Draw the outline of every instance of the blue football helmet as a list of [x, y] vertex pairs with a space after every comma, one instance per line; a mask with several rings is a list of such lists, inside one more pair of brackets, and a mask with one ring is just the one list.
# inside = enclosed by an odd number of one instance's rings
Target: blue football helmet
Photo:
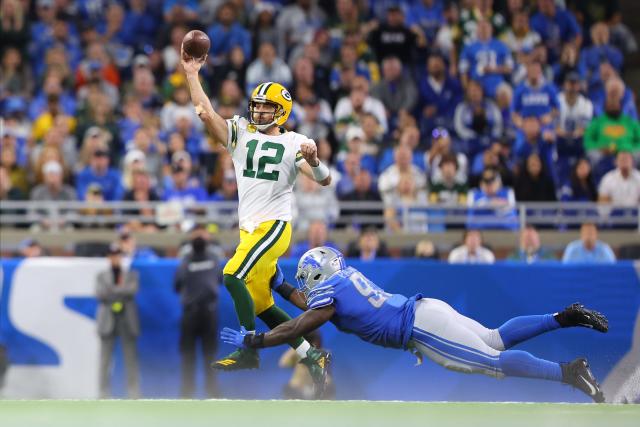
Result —
[[321, 246], [309, 250], [300, 258], [296, 274], [296, 279], [299, 287], [307, 299], [315, 287], [327, 280], [336, 273], [346, 268], [344, 257], [340, 251], [326, 246]]

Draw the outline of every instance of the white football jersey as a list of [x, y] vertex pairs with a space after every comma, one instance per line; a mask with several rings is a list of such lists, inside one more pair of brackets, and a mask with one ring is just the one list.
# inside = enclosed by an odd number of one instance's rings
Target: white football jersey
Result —
[[239, 205], [239, 227], [251, 233], [262, 222], [273, 220], [292, 221], [293, 188], [299, 167], [305, 161], [300, 152], [301, 143], [313, 141], [295, 132], [285, 132], [279, 135], [267, 135], [258, 131], [244, 118], [237, 115], [227, 121], [228, 131], [227, 148], [233, 159], [238, 187]]

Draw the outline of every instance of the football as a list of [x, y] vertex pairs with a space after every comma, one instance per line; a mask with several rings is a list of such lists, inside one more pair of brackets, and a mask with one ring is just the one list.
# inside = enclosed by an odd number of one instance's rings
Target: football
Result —
[[188, 32], [183, 39], [182, 44], [184, 53], [190, 57], [195, 58], [203, 58], [208, 52], [210, 48], [210, 40], [208, 36], [203, 32], [199, 30], [193, 30]]

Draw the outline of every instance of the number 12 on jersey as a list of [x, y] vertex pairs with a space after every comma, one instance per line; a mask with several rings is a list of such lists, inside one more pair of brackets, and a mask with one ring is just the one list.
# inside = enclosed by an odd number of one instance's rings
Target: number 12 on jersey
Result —
[[277, 181], [279, 177], [279, 171], [272, 169], [268, 171], [265, 170], [268, 165], [277, 165], [281, 163], [285, 149], [282, 144], [269, 141], [262, 143], [260, 147], [260, 153], [267, 151], [271, 149], [275, 149], [275, 154], [273, 155], [264, 154], [258, 157], [258, 165], [257, 172], [254, 168], [254, 158], [259, 142], [256, 138], [247, 142], [248, 151], [246, 161], [246, 167], [243, 171], [243, 176], [245, 177], [261, 179], [273, 181]]

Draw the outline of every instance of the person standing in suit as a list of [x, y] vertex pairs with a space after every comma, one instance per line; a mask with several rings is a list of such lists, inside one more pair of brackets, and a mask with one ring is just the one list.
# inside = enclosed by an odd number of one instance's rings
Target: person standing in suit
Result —
[[99, 374], [100, 398], [106, 398], [111, 395], [110, 384], [110, 376], [115, 339], [119, 338], [123, 349], [125, 366], [127, 378], [127, 390], [129, 398], [138, 398], [140, 394], [137, 349], [137, 337], [140, 331], [137, 307], [134, 299], [139, 287], [138, 273], [134, 271], [124, 271], [122, 264], [122, 250], [118, 244], [114, 243], [110, 246], [108, 254], [109, 269], [98, 274], [96, 281], [96, 294], [99, 304], [97, 315], [98, 333], [100, 337], [100, 351]]

